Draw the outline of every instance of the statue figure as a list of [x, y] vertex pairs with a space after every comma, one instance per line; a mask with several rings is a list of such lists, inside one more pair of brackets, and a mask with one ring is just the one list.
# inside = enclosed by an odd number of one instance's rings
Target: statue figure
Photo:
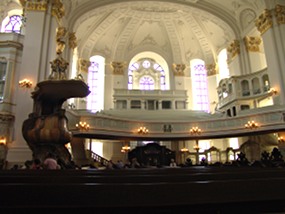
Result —
[[67, 79], [66, 74], [66, 70], [69, 64], [68, 62], [63, 59], [63, 58], [59, 56], [54, 60], [51, 63], [50, 61], [52, 71], [49, 77], [50, 80], [62, 80]]

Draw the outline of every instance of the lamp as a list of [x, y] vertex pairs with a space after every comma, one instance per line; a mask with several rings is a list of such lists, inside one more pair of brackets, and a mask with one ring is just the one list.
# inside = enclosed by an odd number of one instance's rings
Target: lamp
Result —
[[122, 153], [126, 153], [130, 151], [130, 146], [126, 145], [122, 147], [121, 151]]
[[245, 128], [250, 129], [254, 129], [259, 127], [258, 123], [256, 123], [253, 119], [252, 121], [248, 121], [245, 125]]
[[0, 145], [6, 145], [6, 137], [2, 136], [0, 138]]
[[142, 127], [138, 128], [137, 132], [139, 133], [137, 134], [146, 134], [150, 131], [145, 127]]
[[197, 127], [192, 127], [190, 130], [190, 132], [192, 135], [197, 134], [199, 134], [203, 131], [201, 129], [196, 126]]
[[78, 125], [77, 123], [76, 126], [78, 129], [88, 131], [90, 127], [90, 125], [88, 123], [80, 121]]
[[27, 79], [24, 79], [19, 81], [19, 86], [22, 88], [31, 88], [32, 86], [32, 81], [31, 81]]
[[180, 150], [182, 153], [185, 153], [189, 151], [190, 150], [185, 147]]
[[281, 136], [278, 137], [278, 142], [283, 143], [285, 142], [284, 138]]
[[196, 143], [193, 148], [195, 150], [196, 150], [197, 153], [200, 149], [200, 148], [197, 142]]
[[273, 93], [271, 94], [276, 95], [277, 94], [277, 90], [274, 88], [270, 88], [269, 93]]

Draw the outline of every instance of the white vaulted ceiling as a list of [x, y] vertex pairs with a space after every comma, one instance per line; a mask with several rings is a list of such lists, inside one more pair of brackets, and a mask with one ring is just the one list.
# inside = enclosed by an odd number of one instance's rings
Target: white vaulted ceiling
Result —
[[73, 0], [65, 2], [66, 13], [66, 17], [70, 31], [75, 31], [78, 41], [78, 45], [79, 55], [87, 59], [94, 54], [100, 54], [112, 60], [128, 60], [136, 54], [143, 51], [153, 51], [161, 55], [174, 63], [185, 63], [195, 58], [199, 58], [203, 59], [208, 63], [212, 63], [216, 61], [218, 51], [225, 47], [235, 39], [239, 39], [246, 30], [254, 27], [254, 21], [264, 8], [263, 1], [259, 0], [154, 0], [150, 1], [146, 0], [142, 1], [126, 0], [121, 1], [117, 0]]

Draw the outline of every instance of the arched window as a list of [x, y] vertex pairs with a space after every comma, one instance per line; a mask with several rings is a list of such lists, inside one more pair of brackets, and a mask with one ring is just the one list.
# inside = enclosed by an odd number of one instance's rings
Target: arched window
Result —
[[3, 101], [4, 95], [5, 82], [6, 78], [6, 76], [7, 62], [4, 58], [0, 58], [0, 101]]
[[249, 84], [247, 80], [243, 80], [241, 83], [242, 92], [242, 96], [249, 96], [250, 94]]
[[219, 74], [220, 78], [219, 80], [226, 78], [229, 78], [229, 71], [227, 61], [227, 51], [228, 50], [224, 49], [222, 50], [221, 50], [218, 56], [218, 60]]
[[154, 81], [152, 77], [148, 76], [144, 76], [140, 78], [140, 90], [154, 90]]
[[207, 76], [207, 72], [205, 68], [205, 65], [203, 61], [198, 59], [197, 59], [190, 61], [191, 71], [193, 98], [193, 108], [196, 110], [202, 110], [208, 112], [209, 112], [209, 106], [208, 89]]
[[253, 94], [257, 94], [261, 93], [260, 84], [259, 79], [256, 77], [252, 79]]
[[92, 111], [93, 112], [99, 111], [104, 109], [104, 87], [105, 67], [105, 58], [104, 58], [100, 56], [94, 56], [90, 58], [90, 60], [91, 64], [88, 71], [88, 82], [89, 90], [92, 92], [88, 95], [87, 100], [87, 109]]
[[18, 15], [13, 15], [9, 17], [7, 17], [5, 18], [2, 23], [2, 27], [1, 32], [12, 33], [21, 33], [22, 21], [22, 16]]
[[263, 92], [266, 92], [270, 90], [270, 87], [269, 78], [267, 74], [266, 74], [262, 76], [263, 88]]
[[142, 58], [135, 62], [129, 67], [128, 76], [128, 89], [130, 90], [134, 89], [147, 90], [156, 90], [154, 89], [165, 90], [166, 88], [166, 79], [165, 72], [161, 65], [158, 64], [155, 60], [148, 58]]

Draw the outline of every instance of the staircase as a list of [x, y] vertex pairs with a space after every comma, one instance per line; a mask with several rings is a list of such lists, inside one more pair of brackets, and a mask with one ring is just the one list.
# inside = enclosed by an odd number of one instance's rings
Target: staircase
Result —
[[101, 165], [106, 167], [108, 164], [109, 162], [110, 161], [97, 154], [92, 151], [88, 150], [86, 151], [91, 155], [89, 156], [91, 160], [95, 161], [101, 164]]

